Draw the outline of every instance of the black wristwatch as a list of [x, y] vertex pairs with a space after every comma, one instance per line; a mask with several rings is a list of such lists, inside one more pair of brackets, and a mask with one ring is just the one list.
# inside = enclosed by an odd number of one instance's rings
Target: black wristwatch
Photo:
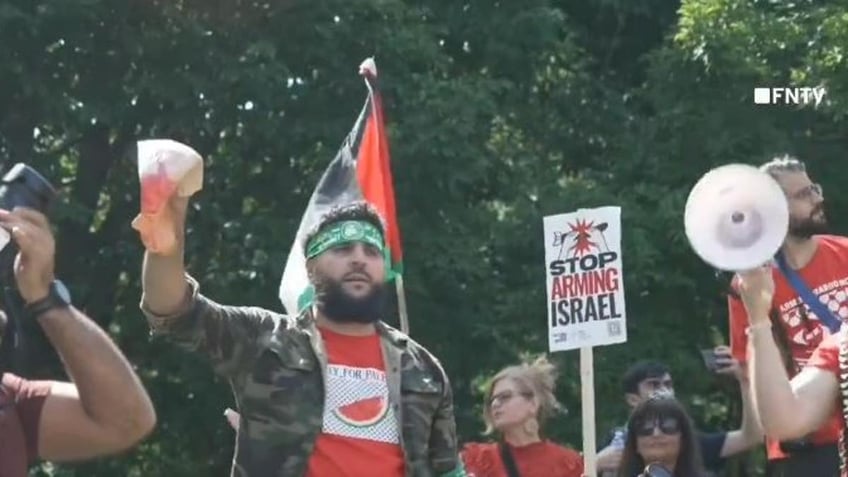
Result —
[[71, 298], [70, 293], [66, 286], [59, 280], [55, 280], [51, 283], [47, 296], [36, 301], [25, 305], [24, 310], [25, 315], [30, 319], [35, 319], [47, 312], [55, 308], [66, 308], [71, 306]]

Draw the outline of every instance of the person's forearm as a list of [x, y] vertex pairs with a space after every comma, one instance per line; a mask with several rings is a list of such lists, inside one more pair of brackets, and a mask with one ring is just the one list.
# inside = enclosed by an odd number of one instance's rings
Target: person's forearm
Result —
[[742, 408], [742, 424], [740, 429], [747, 443], [753, 444], [763, 439], [763, 430], [753, 407], [754, 405], [750, 390], [750, 384], [746, 381], [740, 383]]
[[159, 255], [148, 252], [145, 253], [142, 274], [143, 299], [147, 307], [157, 314], [168, 315], [177, 312], [185, 303], [188, 285], [185, 276], [182, 247], [174, 253], [169, 255]]
[[766, 435], [778, 439], [795, 438], [798, 427], [795, 423], [794, 410], [798, 408], [798, 399], [794, 393], [779, 350], [774, 340], [768, 318], [752, 321], [757, 324], [750, 329], [749, 344], [749, 361], [751, 378], [751, 396], [753, 400], [753, 407], [756, 411], [754, 418], [761, 424]]
[[37, 319], [62, 360], [77, 389], [82, 407], [91, 420], [106, 428], [135, 435], [148, 432], [155, 419], [155, 412], [149, 397], [135, 372], [110, 338], [97, 324], [73, 307], [51, 309]]

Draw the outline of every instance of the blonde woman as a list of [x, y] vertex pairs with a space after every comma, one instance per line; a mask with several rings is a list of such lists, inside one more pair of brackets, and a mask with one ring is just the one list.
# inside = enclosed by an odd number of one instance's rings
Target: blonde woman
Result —
[[461, 454], [469, 476], [478, 477], [581, 477], [583, 473], [583, 460], [579, 453], [569, 448], [553, 443], [543, 437], [543, 428], [548, 419], [555, 416], [561, 408], [554, 395], [555, 387], [555, 367], [544, 357], [540, 357], [535, 362], [507, 367], [496, 374], [486, 389], [483, 414], [487, 435], [497, 434], [498, 442], [466, 444]]

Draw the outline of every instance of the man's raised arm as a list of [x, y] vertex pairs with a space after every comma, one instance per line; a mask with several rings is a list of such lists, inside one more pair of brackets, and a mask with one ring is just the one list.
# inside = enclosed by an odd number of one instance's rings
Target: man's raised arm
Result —
[[184, 257], [185, 226], [188, 204], [188, 198], [175, 196], [168, 203], [167, 217], [163, 218], [162, 226], [172, 226], [176, 237], [176, 246], [173, 250], [160, 254], [145, 251], [142, 273], [142, 281], [143, 293], [142, 302], [146, 308], [159, 315], [163, 316], [176, 315], [185, 310], [189, 303], [188, 285], [185, 274]]
[[156, 418], [152, 403], [131, 366], [106, 333], [87, 317], [73, 307], [64, 285], [54, 279], [55, 243], [46, 218], [35, 210], [16, 208], [13, 212], [0, 211], [0, 225], [10, 231], [19, 249], [14, 271], [17, 288], [26, 305], [21, 319], [37, 320], [62, 359], [73, 383], [50, 383], [51, 390], [45, 399], [35, 426], [38, 430], [38, 455], [49, 460], [74, 460], [98, 457], [127, 449], [146, 436], [154, 427]]
[[816, 367], [807, 367], [790, 382], [787, 372], [782, 363], [782, 358], [772, 333], [768, 313], [774, 291], [774, 284], [771, 270], [766, 267], [740, 274], [740, 292], [749, 316], [750, 324], [747, 331], [749, 340], [749, 369], [754, 406], [765, 434], [774, 439], [785, 440], [800, 438], [822, 426], [835, 410], [838, 399], [838, 381], [835, 373]]
[[720, 367], [717, 372], [720, 374], [731, 375], [739, 382], [742, 405], [742, 423], [740, 428], [728, 432], [720, 453], [720, 457], [726, 458], [748, 450], [758, 444], [763, 442], [763, 433], [753, 406], [747, 370], [740, 363], [737, 359], [732, 356], [730, 348], [723, 346], [715, 347], [717, 363]]
[[199, 284], [186, 274], [184, 262], [185, 225], [189, 199], [175, 195], [168, 202], [168, 208], [159, 219], [159, 227], [171, 227], [176, 238], [176, 246], [171, 250], [157, 253], [146, 250], [143, 264], [141, 308], [155, 334], [164, 335], [183, 349], [205, 353], [211, 360], [214, 370], [221, 375], [230, 376], [239, 371], [244, 363], [257, 355], [265, 340], [282, 317], [269, 311], [254, 307], [226, 306], [209, 299], [199, 293]]
[[136, 444], [151, 432], [156, 422], [156, 415], [151, 401], [131, 366], [105, 332], [87, 317], [73, 307], [62, 309], [53, 309], [43, 314], [38, 320], [50, 340], [63, 360], [73, 383], [53, 383], [50, 394], [45, 400], [39, 427], [39, 456], [45, 459], [56, 461], [86, 459], [120, 452]]

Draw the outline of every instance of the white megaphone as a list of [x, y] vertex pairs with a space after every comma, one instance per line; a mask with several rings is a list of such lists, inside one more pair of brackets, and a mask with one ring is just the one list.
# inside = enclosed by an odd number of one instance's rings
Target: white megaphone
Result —
[[774, 257], [784, 241], [788, 231], [789, 217], [787, 200], [779, 184], [769, 175], [753, 166], [742, 164], [731, 164], [712, 169], [695, 184], [688, 197], [684, 215], [685, 231], [689, 242], [697, 255], [709, 264], [720, 270], [736, 272], [754, 269], [767, 263]]

